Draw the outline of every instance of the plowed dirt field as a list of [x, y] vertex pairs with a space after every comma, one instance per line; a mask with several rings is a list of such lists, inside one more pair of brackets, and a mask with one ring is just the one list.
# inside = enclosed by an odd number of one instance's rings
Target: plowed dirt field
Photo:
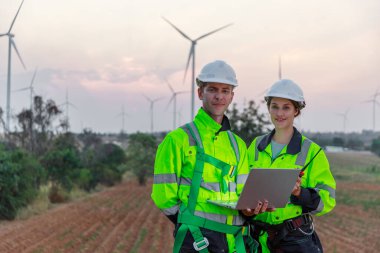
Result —
[[[136, 182], [129, 181], [86, 198], [67, 204], [63, 204], [41, 215], [35, 216], [26, 220], [0, 223], [0, 252], [10, 252], [14, 253], [25, 252], [35, 253], [50, 252], [56, 253], [61, 252], [87, 252], [91, 253], [98, 252], [130, 252], [134, 253], [159, 252], [171, 252], [171, 247], [173, 243], [172, 235], [173, 225], [154, 206], [150, 198], [151, 182], [145, 187], [138, 186]], [[377, 252], [380, 247], [380, 217], [373, 212], [356, 207], [340, 204], [332, 213], [325, 216], [316, 218], [316, 226], [326, 252], [369, 252]], [[342, 188], [368, 187], [361, 185], [351, 184], [341, 184]], [[369, 187], [375, 191], [380, 190], [375, 187]]]
[[23, 221], [4, 222], [0, 223], [0, 253], [9, 252], [13, 253], [26, 252], [34, 253], [51, 252], [69, 252], [73, 253], [84, 252], [92, 253], [97, 252], [133, 252], [137, 253], [154, 252], [170, 252], [173, 241], [172, 236], [173, 225], [155, 208], [153, 203], [150, 199], [150, 187], [139, 187], [136, 182], [129, 181], [76, 202], [62, 205], [45, 213]]

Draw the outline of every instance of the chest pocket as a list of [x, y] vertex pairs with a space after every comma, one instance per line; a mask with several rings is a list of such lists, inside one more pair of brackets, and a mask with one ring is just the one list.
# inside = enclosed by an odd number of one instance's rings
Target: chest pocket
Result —
[[[213, 191], [220, 191], [224, 193], [228, 191], [236, 191], [236, 185], [235, 181], [237, 172], [237, 167], [240, 159], [240, 155], [237, 142], [232, 132], [227, 131], [231, 146], [234, 151], [236, 159], [236, 164], [231, 164], [205, 153], [203, 144], [198, 131], [193, 121], [192, 122], [182, 127], [182, 128], [187, 134], [189, 138], [189, 149], [185, 151], [185, 155], [188, 162], [195, 161], [194, 166], [202, 166], [201, 171], [202, 169], [201, 181], [199, 187]], [[215, 183], [219, 184], [218, 188]], [[191, 175], [186, 175], [191, 177]]]

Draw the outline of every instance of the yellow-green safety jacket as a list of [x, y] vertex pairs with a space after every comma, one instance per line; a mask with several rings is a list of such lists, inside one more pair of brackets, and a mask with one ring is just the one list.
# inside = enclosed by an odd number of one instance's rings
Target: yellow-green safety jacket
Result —
[[[251, 144], [248, 149], [248, 154], [249, 166], [251, 169], [260, 168], [271, 168], [302, 169], [305, 165], [307, 166], [302, 177], [301, 187], [301, 195], [299, 198], [291, 197], [290, 202], [283, 208], [278, 208], [273, 212], [267, 212], [257, 215], [254, 219], [271, 224], [279, 224], [286, 220], [299, 216], [303, 213], [309, 213], [318, 216], [325, 214], [331, 211], [336, 206], [335, 195], [336, 184], [331, 172], [327, 158], [324, 152], [318, 145], [299, 133], [294, 127], [294, 133], [288, 145], [286, 145], [277, 157], [273, 159], [272, 154], [271, 140], [275, 132], [275, 129], [269, 134], [257, 137]], [[260, 238], [260, 242], [263, 247], [263, 252], [269, 252], [266, 247], [266, 234]]]
[[[194, 230], [199, 233], [199, 226], [227, 234], [227, 239], [230, 252], [235, 252], [234, 242], [238, 234], [242, 234], [243, 217], [237, 211], [208, 203], [207, 200], [236, 200], [241, 192], [249, 171], [247, 162], [246, 145], [238, 136], [229, 131], [221, 131], [222, 126], [215, 121], [201, 108], [192, 123], [188, 124], [173, 131], [168, 134], [158, 148], [155, 161], [153, 190], [151, 195], [154, 202], [168, 217], [178, 215], [177, 222], [183, 224], [177, 232], [176, 241], [173, 252], [178, 252], [182, 242], [177, 243], [184, 238], [178, 238], [178, 233], [190, 230], [194, 238]], [[241, 245], [238, 247], [236, 242], [237, 252], [244, 252]], [[200, 235], [199, 244], [205, 243]], [[225, 123], [229, 126], [228, 119], [224, 117]], [[198, 182], [198, 188], [191, 184], [197, 185]], [[193, 197], [193, 203], [190, 202]], [[239, 240], [243, 237], [239, 236]]]

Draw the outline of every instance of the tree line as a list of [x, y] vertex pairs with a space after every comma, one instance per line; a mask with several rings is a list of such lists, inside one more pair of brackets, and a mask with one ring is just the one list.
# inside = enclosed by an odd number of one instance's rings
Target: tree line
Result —
[[[111, 186], [121, 181], [125, 171], [130, 170], [135, 171], [142, 185], [146, 179], [138, 174], [150, 169], [153, 165], [156, 142], [153, 136], [139, 133], [128, 136], [129, 145], [127, 150], [113, 143], [105, 143], [100, 136], [88, 129], [79, 134], [74, 134], [68, 131], [69, 127], [69, 122], [63, 115], [62, 111], [52, 99], [45, 100], [40, 96], [35, 96], [31, 108], [23, 110], [15, 116], [17, 123], [14, 131], [5, 128], [4, 120], [0, 120], [5, 133], [0, 142], [0, 219], [14, 219], [19, 209], [28, 205], [37, 197], [40, 187], [44, 185], [49, 187], [49, 202], [56, 203], [67, 201], [68, 193], [76, 188], [90, 192], [99, 184]], [[2, 111], [0, 107], [0, 119], [3, 118]], [[120, 134], [120, 138], [126, 138], [125, 134]]]

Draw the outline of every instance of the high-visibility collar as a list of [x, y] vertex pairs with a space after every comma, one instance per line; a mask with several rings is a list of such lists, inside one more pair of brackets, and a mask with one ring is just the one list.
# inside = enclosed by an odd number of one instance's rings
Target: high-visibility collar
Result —
[[[286, 153], [294, 155], [299, 153], [301, 151], [302, 141], [302, 136], [300, 132], [294, 127], [293, 126], [294, 131], [293, 135], [287, 147]], [[275, 129], [273, 129], [270, 134], [268, 134], [263, 137], [258, 145], [258, 149], [260, 152], [265, 150], [268, 145], [270, 144], [273, 137], [275, 133]]]
[[231, 129], [228, 117], [224, 115], [223, 118], [222, 123], [220, 124], [213, 119], [203, 108], [200, 108], [194, 120], [199, 127], [201, 128], [205, 128], [210, 131], [214, 133], [215, 133], [215, 135], [222, 131], [226, 131]]

